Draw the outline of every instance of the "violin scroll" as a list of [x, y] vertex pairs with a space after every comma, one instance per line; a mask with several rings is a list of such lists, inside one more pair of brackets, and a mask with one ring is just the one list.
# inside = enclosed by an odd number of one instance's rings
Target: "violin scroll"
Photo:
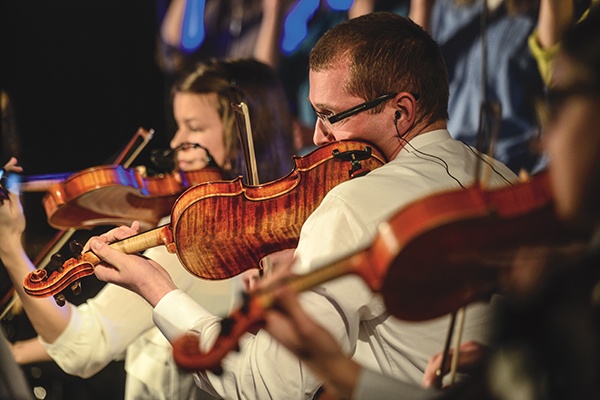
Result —
[[[70, 247], [76, 256], [63, 262], [61, 256], [57, 254], [53, 255], [55, 269], [50, 272], [40, 269], [32, 271], [25, 279], [23, 283], [24, 291], [32, 297], [44, 297], [55, 296], [60, 305], [61, 292], [70, 286], [74, 293], [80, 291], [80, 285], [77, 281], [94, 273], [94, 266], [101, 261], [91, 250], [81, 253], [81, 244], [71, 243]], [[127, 254], [131, 254], [164, 244], [168, 251], [174, 252], [172, 233], [168, 224], [110, 244], [115, 249]]]
[[[46, 297], [53, 295], [58, 305], [63, 306], [65, 303], [65, 297], [61, 292], [70, 286], [73, 293], [77, 295], [81, 292], [81, 284], [78, 280], [84, 277], [93, 274], [95, 264], [99, 262], [99, 258], [90, 251], [82, 253], [76, 251], [76, 257], [69, 259], [65, 262], [61, 264], [62, 258], [59, 254], [53, 255], [52, 260], [48, 269], [37, 269], [31, 272], [25, 279], [23, 285], [25, 292], [29, 295], [35, 297]], [[72, 249], [77, 250], [82, 248], [80, 244], [74, 243], [70, 245]]]

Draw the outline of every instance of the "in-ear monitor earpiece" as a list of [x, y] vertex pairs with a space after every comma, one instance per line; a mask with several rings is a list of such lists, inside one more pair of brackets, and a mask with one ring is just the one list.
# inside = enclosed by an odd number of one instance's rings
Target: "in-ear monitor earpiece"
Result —
[[397, 124], [397, 122], [401, 117], [401, 113], [398, 109], [395, 113], [395, 124]]

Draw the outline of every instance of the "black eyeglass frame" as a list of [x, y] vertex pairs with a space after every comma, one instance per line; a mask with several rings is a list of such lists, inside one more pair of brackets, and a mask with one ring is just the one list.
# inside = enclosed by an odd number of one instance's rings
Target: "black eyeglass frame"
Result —
[[385, 101], [389, 99], [394, 98], [398, 94], [385, 94], [360, 104], [349, 109], [332, 115], [326, 115], [318, 111], [313, 108], [314, 111], [318, 118], [332, 126], [336, 123], [342, 120], [362, 112], [373, 108]]

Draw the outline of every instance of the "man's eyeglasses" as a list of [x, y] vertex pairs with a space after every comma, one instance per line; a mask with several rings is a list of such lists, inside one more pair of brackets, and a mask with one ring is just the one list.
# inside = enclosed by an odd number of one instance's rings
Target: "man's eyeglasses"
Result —
[[393, 98], [398, 94], [385, 94], [360, 104], [349, 109], [336, 114], [332, 114], [328, 115], [324, 113], [318, 111], [313, 108], [313, 109], [319, 120], [329, 129], [333, 129], [334, 125], [335, 124], [342, 120], [362, 112], [373, 108], [385, 101], [389, 99]]

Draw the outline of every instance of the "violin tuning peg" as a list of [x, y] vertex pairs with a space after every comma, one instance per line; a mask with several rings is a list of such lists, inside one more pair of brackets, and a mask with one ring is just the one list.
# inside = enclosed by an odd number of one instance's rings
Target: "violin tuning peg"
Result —
[[81, 255], [83, 251], [83, 247], [81, 244], [74, 240], [73, 240], [69, 242], [69, 247], [72, 254], [78, 258], [80, 258]]
[[81, 293], [82, 289], [81, 283], [80, 281], [76, 281], [71, 287], [73, 294], [78, 295]]
[[61, 254], [57, 253], [54, 253], [51, 258], [50, 269], [55, 270], [61, 271], [64, 261], [64, 259]]
[[65, 305], [66, 301], [66, 300], [65, 296], [61, 293], [58, 294], [54, 295], [55, 300], [58, 306], [62, 307]]

